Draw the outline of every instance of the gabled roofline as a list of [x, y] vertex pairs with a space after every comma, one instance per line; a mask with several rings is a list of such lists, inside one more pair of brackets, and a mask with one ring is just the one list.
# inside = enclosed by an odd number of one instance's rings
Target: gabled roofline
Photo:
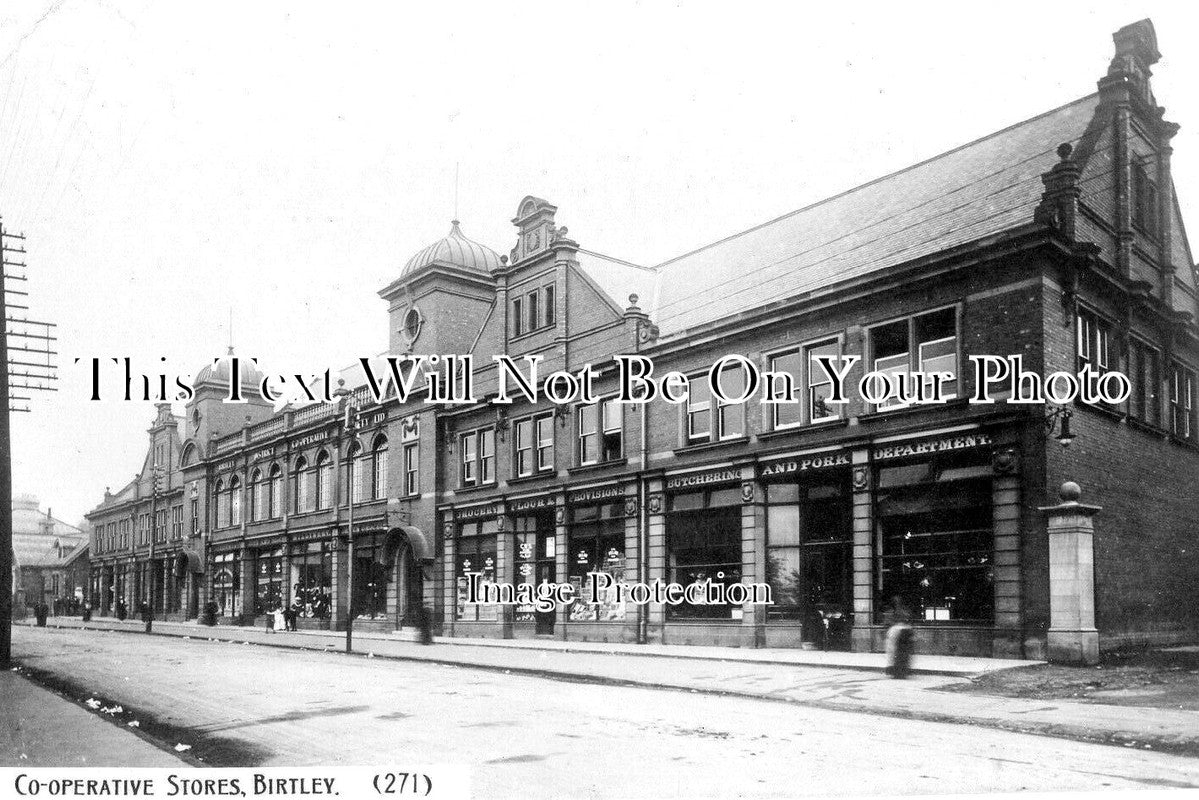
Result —
[[781, 221], [809, 211], [822, 205], [916, 169], [1035, 121], [1059, 112], [1069, 107], [1097, 97], [1100, 93], [1096, 91], [990, 133], [903, 168], [876, 178], [787, 213], [659, 263], [652, 269], [659, 270], [675, 262], [723, 244]]

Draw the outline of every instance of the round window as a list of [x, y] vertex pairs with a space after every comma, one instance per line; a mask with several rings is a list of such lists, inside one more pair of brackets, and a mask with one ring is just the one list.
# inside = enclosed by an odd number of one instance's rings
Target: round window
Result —
[[423, 320], [421, 313], [418, 308], [413, 307], [405, 314], [403, 325], [403, 334], [406, 340], [410, 343], [414, 342], [419, 335]]

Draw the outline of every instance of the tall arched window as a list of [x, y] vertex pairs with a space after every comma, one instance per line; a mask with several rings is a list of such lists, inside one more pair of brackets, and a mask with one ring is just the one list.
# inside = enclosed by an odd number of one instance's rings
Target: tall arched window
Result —
[[317, 457], [316, 468], [317, 476], [316, 489], [317, 493], [316, 500], [316, 507], [320, 509], [331, 508], [333, 500], [333, 479], [332, 460], [327, 451], [322, 450]]
[[303, 456], [296, 460], [293, 478], [294, 488], [294, 508], [297, 513], [302, 513], [311, 510], [311, 503], [312, 495], [309, 484], [310, 473], [308, 469], [308, 463]]
[[214, 488], [214, 496], [216, 507], [216, 516], [214, 520], [216, 527], [223, 527], [228, 519], [228, 503], [229, 497], [223, 480], [218, 479]]
[[387, 492], [387, 476], [388, 442], [387, 437], [382, 435], [376, 438], [373, 447], [373, 472], [371, 484], [372, 495], [374, 499], [385, 499]]
[[347, 453], [347, 467], [350, 471], [351, 487], [351, 494], [353, 502], [358, 503], [362, 502], [366, 499], [364, 489], [370, 479], [369, 466], [364, 457], [364, 452], [360, 443], [356, 441], [349, 446]]
[[281, 505], [283, 489], [282, 481], [283, 477], [281, 467], [277, 464], [270, 466], [269, 479], [269, 497], [268, 514], [269, 518], [276, 518], [281, 516]]
[[266, 491], [267, 487], [266, 483], [263, 479], [263, 474], [261, 469], [255, 468], [251, 475], [251, 495], [250, 500], [251, 504], [250, 513], [250, 517], [251, 521], [259, 521], [263, 519], [266, 512], [267, 503], [266, 500]]
[[180, 466], [189, 466], [193, 463], [195, 455], [195, 448], [192, 444], [188, 444], [184, 449], [180, 461]]
[[241, 525], [241, 483], [239, 477], [235, 475], [230, 478], [229, 489], [230, 498], [229, 503], [230, 513], [228, 522], [230, 526]]

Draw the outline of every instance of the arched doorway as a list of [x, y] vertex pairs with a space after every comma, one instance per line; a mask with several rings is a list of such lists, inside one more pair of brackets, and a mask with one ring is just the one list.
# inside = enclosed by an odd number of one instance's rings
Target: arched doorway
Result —
[[388, 530], [386, 542], [387, 563], [391, 566], [395, 589], [395, 612], [394, 621], [396, 629], [420, 627], [425, 585], [424, 566], [431, 562], [431, 554], [426, 537], [419, 529], [412, 526], [404, 526]]

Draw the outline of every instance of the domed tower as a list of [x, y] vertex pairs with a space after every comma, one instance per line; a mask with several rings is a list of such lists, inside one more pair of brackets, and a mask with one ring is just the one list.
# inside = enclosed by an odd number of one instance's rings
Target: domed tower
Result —
[[459, 354], [468, 353], [488, 310], [495, 300], [495, 281], [491, 273], [501, 267], [501, 257], [493, 250], [466, 237], [462, 232], [458, 220], [453, 220], [448, 235], [413, 255], [401, 270], [399, 277], [379, 293], [388, 302], [390, 319], [389, 352], [393, 354]]
[[238, 384], [243, 402], [227, 402], [232, 384], [232, 360], [235, 354], [230, 346], [227, 355], [202, 368], [193, 382], [194, 397], [186, 406], [186, 438], [206, 444], [213, 436], [219, 438], [241, 430], [247, 419], [253, 424], [269, 418], [273, 412], [273, 404], [262, 397], [260, 387], [263, 375], [250, 359], [238, 358]]

